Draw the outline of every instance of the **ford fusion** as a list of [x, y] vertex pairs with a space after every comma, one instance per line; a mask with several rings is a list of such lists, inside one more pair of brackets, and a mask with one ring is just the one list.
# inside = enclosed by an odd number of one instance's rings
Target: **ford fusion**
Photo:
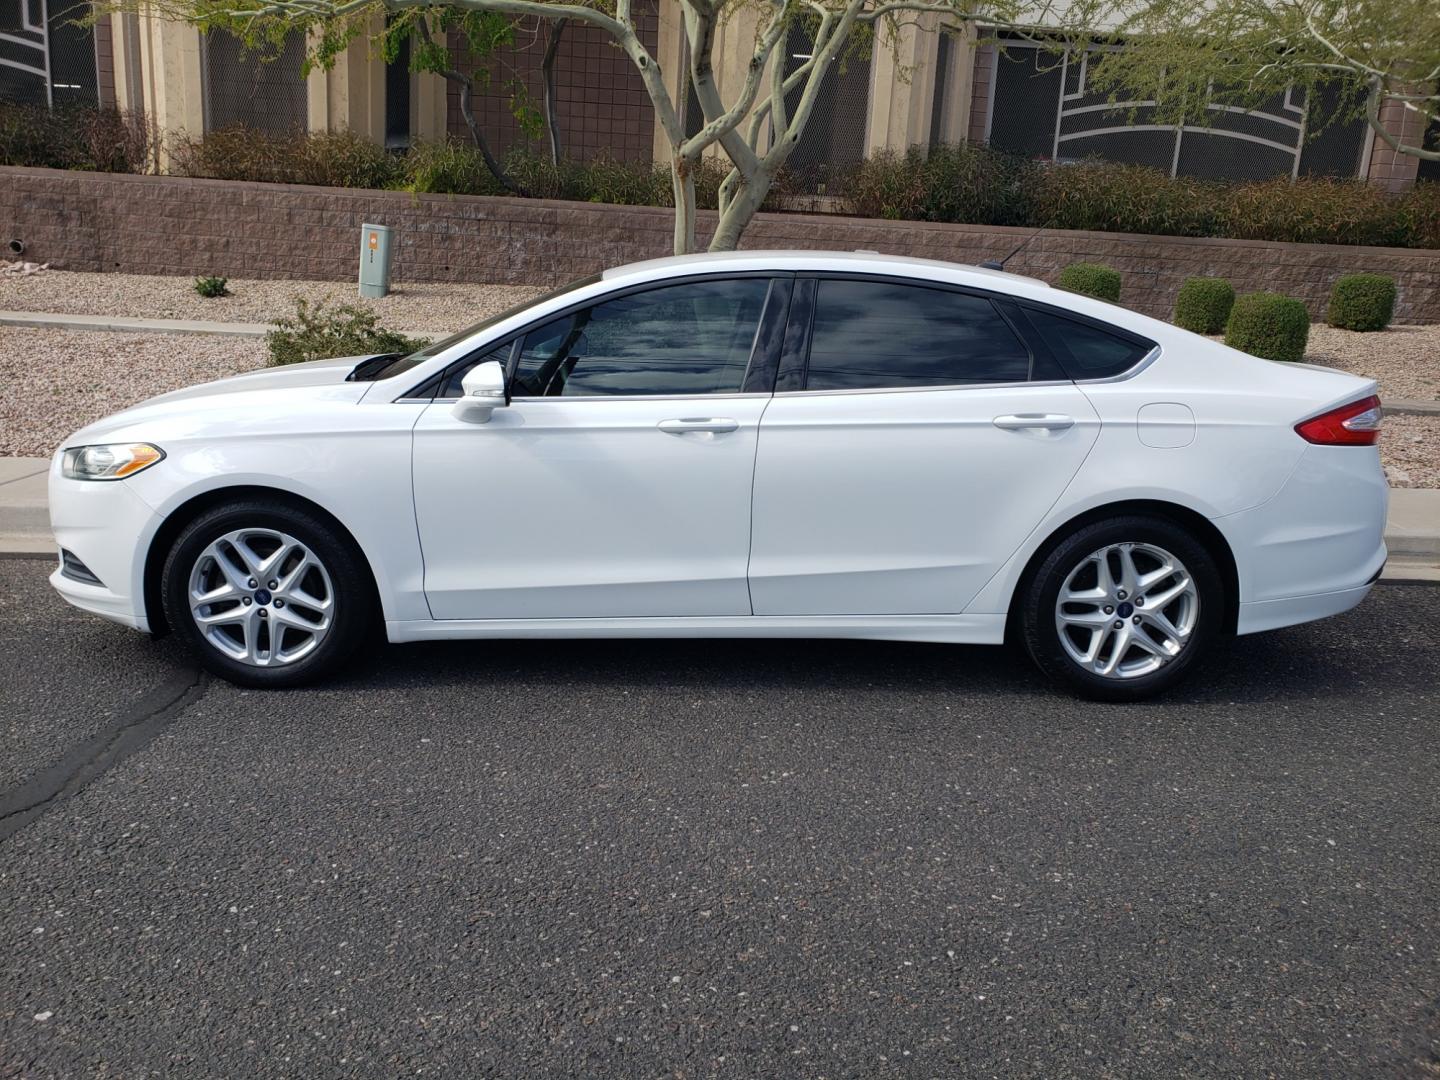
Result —
[[73, 605], [148, 633], [175, 632], [209, 670], [245, 686], [292, 686], [332, 673], [378, 629], [396, 643], [445, 638], [818, 637], [1022, 645], [1045, 673], [1089, 697], [1133, 701], [1175, 685], [1223, 639], [1336, 615], [1360, 603], [1382, 570], [1387, 489], [1377, 451], [1381, 411], [1374, 382], [1325, 368], [1267, 362], [1123, 309], [1004, 272], [868, 254], [738, 253], [641, 262], [580, 281], [411, 355], [338, 359], [265, 370], [162, 395], [76, 432], [55, 455], [49, 480], [52, 527], [61, 552], [51, 583]]

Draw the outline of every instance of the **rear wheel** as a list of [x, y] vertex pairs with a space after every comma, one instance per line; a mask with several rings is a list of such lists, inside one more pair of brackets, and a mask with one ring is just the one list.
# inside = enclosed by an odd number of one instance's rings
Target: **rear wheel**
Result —
[[1056, 545], [1031, 575], [1019, 596], [1022, 637], [1028, 651], [1043, 672], [1092, 699], [1117, 701], [1139, 700], [1167, 690], [1186, 676], [1223, 632], [1225, 600], [1220, 572], [1206, 547], [1173, 522], [1144, 515], [1092, 522]]
[[346, 537], [336, 535], [333, 527], [314, 514], [278, 501], [255, 499], [210, 510], [185, 527], [175, 541], [164, 566], [161, 593], [167, 619], [205, 668], [237, 684], [260, 687], [292, 686], [314, 681], [332, 672], [364, 641], [373, 622], [373, 595], [363, 559]]

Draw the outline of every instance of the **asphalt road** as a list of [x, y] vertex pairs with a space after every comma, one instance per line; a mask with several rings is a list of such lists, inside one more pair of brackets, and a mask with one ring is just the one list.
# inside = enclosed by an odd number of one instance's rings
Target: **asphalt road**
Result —
[[1142, 707], [1083, 705], [1038, 683], [1025, 663], [1000, 650], [847, 643], [474, 643], [387, 648], [339, 684], [297, 693], [246, 692], [195, 677], [178, 651], [69, 611], [46, 591], [41, 562], [0, 561], [3, 807], [15, 811], [42, 776], [98, 773], [86, 786], [0, 821], [0, 1073], [0, 1077], [297, 1076], [933, 1077], [1434, 1076], [1440, 1071], [1440, 636], [1437, 587], [1383, 585], [1360, 610], [1332, 621], [1240, 641], [1182, 694]]

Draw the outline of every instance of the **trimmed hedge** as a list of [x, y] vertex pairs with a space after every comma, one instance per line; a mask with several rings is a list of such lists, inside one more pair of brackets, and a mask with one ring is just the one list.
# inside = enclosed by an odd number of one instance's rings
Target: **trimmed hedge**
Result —
[[1061, 272], [1057, 281], [1058, 286], [1069, 291], [1116, 303], [1120, 300], [1122, 279], [1119, 272], [1100, 263], [1079, 262], [1066, 266]]
[[1307, 308], [1301, 300], [1267, 292], [1258, 292], [1240, 296], [1236, 299], [1225, 329], [1225, 344], [1256, 356], [1275, 361], [1296, 362], [1303, 358], [1308, 338], [1310, 320]]
[[1209, 335], [1218, 334], [1224, 330], [1236, 298], [1234, 287], [1224, 278], [1193, 277], [1185, 280], [1177, 296], [1173, 320], [1177, 326], [1196, 333]]
[[1340, 277], [1333, 286], [1327, 310], [1327, 322], [1334, 327], [1358, 331], [1378, 331], [1388, 326], [1392, 318], [1397, 297], [1397, 289], [1394, 279], [1388, 276], [1370, 273], [1356, 273]]

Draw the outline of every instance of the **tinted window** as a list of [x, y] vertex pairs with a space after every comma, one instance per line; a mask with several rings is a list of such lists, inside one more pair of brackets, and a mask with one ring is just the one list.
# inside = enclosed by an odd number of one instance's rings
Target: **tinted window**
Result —
[[1030, 354], [988, 299], [944, 290], [878, 282], [825, 279], [819, 283], [812, 329], [806, 385], [811, 390], [831, 390], [939, 386], [959, 384], [1026, 381], [1030, 371]]
[[1025, 310], [1030, 321], [1071, 379], [1105, 378], [1123, 373], [1139, 362], [1153, 347], [1153, 343], [1108, 332], [1092, 325], [1037, 309], [1030, 308]]
[[513, 396], [562, 396], [692, 394], [740, 392], [769, 286], [769, 279], [730, 279], [674, 285], [616, 298], [548, 322], [526, 335], [512, 382]]

